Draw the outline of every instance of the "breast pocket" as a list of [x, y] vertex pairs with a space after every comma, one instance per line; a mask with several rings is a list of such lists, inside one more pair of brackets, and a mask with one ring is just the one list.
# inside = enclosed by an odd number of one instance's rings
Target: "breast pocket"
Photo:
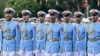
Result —
[[10, 34], [13, 36], [17, 35], [16, 34], [16, 29], [14, 28], [15, 29], [10, 29]]
[[27, 34], [28, 37], [32, 37], [33, 33], [33, 31], [32, 30], [28, 30], [27, 33]]

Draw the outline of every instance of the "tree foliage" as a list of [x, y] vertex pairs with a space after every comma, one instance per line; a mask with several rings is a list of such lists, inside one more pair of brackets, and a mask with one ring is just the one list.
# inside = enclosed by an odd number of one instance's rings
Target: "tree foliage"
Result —
[[[86, 12], [86, 8], [83, 8], [83, 5], [85, 0], [7, 0], [6, 7], [11, 7], [15, 9], [16, 11], [16, 12], [15, 16], [18, 17], [16, 16], [21, 17], [21, 12], [23, 9], [27, 9], [31, 11], [32, 12], [32, 16], [36, 16], [38, 11], [41, 10], [45, 11], [46, 13], [48, 10], [48, 9], [52, 8], [56, 9], [61, 12], [64, 10], [69, 10], [73, 12], [78, 11], [82, 11], [84, 14]], [[100, 6], [97, 6], [97, 2], [99, 1], [96, 0], [89, 0], [90, 8], [89, 6], [90, 9], [95, 8], [100, 10]], [[2, 15], [1, 13], [0, 15]]]

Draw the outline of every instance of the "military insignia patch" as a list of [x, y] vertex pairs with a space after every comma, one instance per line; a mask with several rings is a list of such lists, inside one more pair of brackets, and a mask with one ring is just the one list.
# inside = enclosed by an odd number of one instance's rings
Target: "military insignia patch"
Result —
[[23, 34], [26, 33], [27, 30], [25, 28], [21, 30], [22, 35]]
[[41, 32], [42, 31], [39, 27], [36, 31], [37, 31], [37, 33]]
[[47, 29], [49, 30], [46, 31], [47, 35], [53, 32], [52, 31], [52, 30]]
[[94, 29], [89, 29], [88, 32], [88, 34], [92, 34], [94, 31]]
[[3, 32], [6, 32], [11, 30], [8, 28], [3, 28]]

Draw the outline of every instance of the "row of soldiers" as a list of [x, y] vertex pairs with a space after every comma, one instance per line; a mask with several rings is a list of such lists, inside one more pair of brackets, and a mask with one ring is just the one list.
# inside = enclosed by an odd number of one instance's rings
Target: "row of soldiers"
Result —
[[[84, 14], [81, 12], [75, 12], [73, 16], [74, 16], [74, 20], [75, 20], [74, 24], [70, 21], [72, 18], [72, 12], [68, 11], [63, 11], [62, 13], [64, 22], [61, 22], [57, 19], [58, 17], [59, 12], [57, 10], [53, 9], [51, 9], [49, 10], [47, 16], [46, 13], [44, 11], [40, 11], [37, 13], [38, 17], [38, 21], [39, 22], [33, 21], [37, 19], [35, 18], [30, 20], [30, 16], [32, 13], [28, 10], [22, 10], [22, 18], [18, 19], [20, 20], [13, 19], [13, 16], [15, 12], [15, 10], [11, 8], [6, 8], [5, 11], [5, 19], [3, 22], [1, 19], [0, 24], [0, 44], [1, 56], [18, 56], [16, 55], [23, 56], [34, 56], [32, 55], [39, 56], [100, 56], [100, 28], [100, 23], [98, 22], [97, 21], [99, 17], [100, 11], [99, 11], [95, 9], [91, 9], [90, 11], [91, 23], [88, 19], [84, 19], [90, 24], [84, 24], [81, 22], [83, 18]], [[57, 22], [55, 21], [58, 20]]]

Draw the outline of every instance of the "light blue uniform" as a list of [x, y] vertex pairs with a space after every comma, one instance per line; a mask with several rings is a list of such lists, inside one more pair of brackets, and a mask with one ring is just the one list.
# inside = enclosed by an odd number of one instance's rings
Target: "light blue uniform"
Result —
[[[36, 27], [36, 56], [44, 56], [44, 53], [46, 41], [46, 27], [45, 23], [38, 23]], [[39, 54], [40, 53], [42, 54]]]
[[34, 44], [33, 44], [35, 40], [36, 36], [36, 34], [35, 27], [31, 24], [28, 22], [26, 23], [22, 23], [20, 27], [21, 29], [21, 36], [20, 49], [20, 56], [24, 56], [22, 55], [28, 56], [28, 55], [32, 56], [33, 54]]
[[76, 35], [75, 46], [75, 50], [74, 53], [75, 51], [75, 56], [85, 56], [86, 49], [87, 43], [87, 34], [86, 27], [81, 23], [79, 24], [77, 24], [76, 27], [76, 34], [75, 32]]
[[[20, 50], [18, 49], [20, 42], [20, 29], [17, 22], [12, 21], [6, 22], [8, 21], [4, 21], [2, 24], [2, 26], [0, 30], [0, 42], [2, 47], [3, 55], [4, 56], [8, 55], [11, 56], [15, 56], [16, 55], [15, 52], [16, 51]], [[8, 54], [7, 55], [7, 53], [8, 53]]]
[[73, 47], [74, 43], [73, 45], [75, 38], [75, 28], [72, 24], [68, 23], [64, 23], [63, 26], [63, 36], [61, 38], [61, 45], [60, 49], [62, 50], [60, 50], [62, 54], [62, 56], [73, 56], [74, 45]]
[[91, 23], [88, 27], [88, 46], [87, 44], [88, 48], [87, 50], [88, 52], [88, 56], [100, 56], [100, 23], [96, 22], [97, 23]]
[[[58, 56], [58, 54], [60, 50], [60, 42], [62, 34], [62, 26], [56, 23], [51, 23], [48, 27], [47, 32], [47, 36], [46, 41], [47, 39], [46, 46], [45, 50], [47, 54], [46, 55], [46, 56], [50, 55], [57, 56]], [[54, 54], [55, 55], [53, 55], [53, 54]]]

